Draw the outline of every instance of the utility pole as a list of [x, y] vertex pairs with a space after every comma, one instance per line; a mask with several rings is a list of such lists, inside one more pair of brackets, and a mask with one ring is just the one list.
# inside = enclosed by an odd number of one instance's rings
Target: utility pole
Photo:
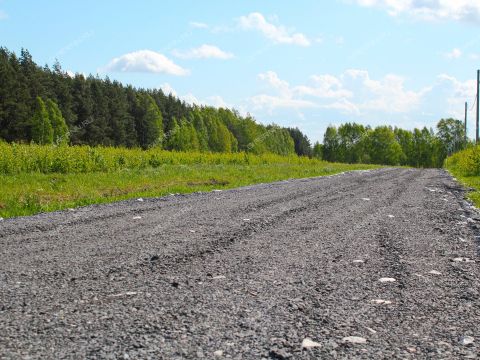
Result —
[[466, 147], [467, 141], [467, 120], [468, 108], [468, 104], [469, 103], [465, 102], [465, 109], [464, 126], [464, 141]]
[[477, 87], [476, 106], [476, 144], [480, 143], [479, 142], [479, 119], [480, 113], [479, 100], [479, 96], [480, 76], [480, 70], [477, 70]]

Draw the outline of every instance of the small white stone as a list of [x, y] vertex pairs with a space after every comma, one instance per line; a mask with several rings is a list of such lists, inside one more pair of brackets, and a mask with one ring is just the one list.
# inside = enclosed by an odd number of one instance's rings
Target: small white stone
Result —
[[367, 341], [365, 338], [356, 336], [348, 336], [350, 337], [345, 337], [341, 340], [345, 343], [361, 344], [365, 344]]
[[429, 274], [436, 275], [441, 275], [441, 272], [435, 270], [431, 270], [429, 273]]
[[222, 350], [218, 350], [216, 351], [212, 354], [216, 357], [221, 357], [223, 356], [223, 352]]
[[68, 208], [68, 211], [72, 212], [76, 210], [72, 208]]
[[245, 218], [245, 219], [242, 220], [244, 221], [250, 221], [250, 219], [249, 218]]
[[370, 198], [362, 198], [363, 201], [370, 201]]
[[316, 347], [320, 347], [323, 346], [319, 343], [312, 340], [308, 338], [305, 338], [302, 342], [302, 348], [306, 348], [307, 349]]
[[467, 222], [469, 223], [473, 223], [476, 221], [471, 218], [467, 218]]
[[219, 275], [217, 276], [213, 276], [212, 279], [217, 280], [221, 279], [225, 279], [226, 277], [223, 275]]
[[133, 220], [138, 220], [143, 218], [140, 216], [135, 216], [134, 215]]
[[0, 217], [0, 221], [3, 221], [4, 220], [3, 217]]
[[364, 260], [356, 259], [358, 260], [354, 260], [351, 262], [356, 263], [364, 263]]
[[396, 279], [392, 278], [380, 278], [379, 281], [383, 283], [394, 282], [396, 282]]
[[188, 230], [190, 231], [188, 232], [195, 233], [195, 230]]
[[382, 305], [388, 305], [392, 304], [392, 301], [388, 300], [379, 299], [375, 299], [370, 301], [373, 302], [371, 303]]
[[459, 237], [459, 241], [461, 242], [465, 242], [467, 241], [463, 238]]
[[142, 198], [138, 198], [137, 200], [138, 202], [142, 202], [145, 200]]
[[390, 214], [386, 216], [390, 217], [388, 218], [394, 218], [395, 216]]
[[465, 336], [461, 338], [459, 342], [460, 342], [460, 344], [465, 346], [468, 345], [473, 344], [474, 340], [475, 340], [474, 337], [470, 336]]
[[215, 189], [211, 191], [215, 192], [222, 192], [222, 190], [217, 189]]
[[367, 330], [373, 334], [376, 334], [377, 332], [377, 331], [369, 327], [365, 327]]
[[468, 258], [467, 258], [458, 257], [453, 259], [454, 262], [459, 262], [474, 263], [475, 261]]

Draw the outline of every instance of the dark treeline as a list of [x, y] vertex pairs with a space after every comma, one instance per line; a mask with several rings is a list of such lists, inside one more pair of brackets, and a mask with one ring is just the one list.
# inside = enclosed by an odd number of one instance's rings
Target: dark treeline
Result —
[[166, 95], [159, 89], [149, 90], [125, 86], [118, 82], [91, 76], [85, 77], [80, 74], [69, 76], [57, 61], [51, 69], [47, 66], [41, 67], [36, 64], [27, 50], [21, 50], [20, 57], [4, 48], [0, 48], [0, 138], [9, 142], [33, 142], [41, 144], [60, 143], [75, 145], [83, 144], [92, 145], [135, 147], [161, 147], [168, 150], [218, 152], [229, 152], [246, 151], [254, 153], [273, 153], [283, 155], [297, 154], [311, 156], [311, 146], [308, 138], [297, 129], [282, 128], [275, 125], [265, 126], [258, 123], [250, 116], [242, 117], [236, 110], [189, 105], [170, 94]]
[[0, 48], [0, 141], [46, 144], [95, 145], [150, 148], [159, 147], [167, 150], [213, 152], [233, 152], [244, 151], [259, 154], [268, 153], [314, 157], [333, 162], [397, 165], [406, 165], [418, 167], [441, 167], [446, 156], [465, 147], [463, 125], [459, 120], [447, 119], [439, 121], [436, 131], [425, 128], [411, 131], [383, 126], [373, 128], [353, 123], [347, 123], [337, 128], [330, 125], [325, 134], [323, 144], [317, 142], [312, 146], [308, 138], [297, 128], [283, 128], [276, 125], [265, 126], [256, 122], [251, 116], [241, 116], [237, 111], [229, 109], [190, 105], [159, 89], [144, 89], [125, 86], [116, 81], [78, 74], [71, 76], [66, 73], [57, 61], [50, 69], [46, 64], [43, 68], [36, 64], [27, 50], [21, 50], [20, 57], [4, 48]]
[[464, 128], [462, 121], [451, 119], [441, 119], [437, 125], [436, 130], [424, 128], [411, 131], [385, 126], [373, 128], [354, 123], [347, 123], [337, 127], [329, 126], [325, 132], [323, 145], [316, 143], [314, 147], [314, 154], [328, 161], [350, 163], [366, 163], [390, 165], [406, 165], [416, 167], [442, 167], [444, 161], [447, 156], [466, 147]]

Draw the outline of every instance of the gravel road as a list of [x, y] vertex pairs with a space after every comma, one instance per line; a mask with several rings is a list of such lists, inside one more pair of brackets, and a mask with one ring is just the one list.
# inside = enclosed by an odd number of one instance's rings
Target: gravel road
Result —
[[464, 190], [443, 170], [382, 169], [348, 173], [328, 177], [286, 181], [231, 190], [128, 201], [1, 221], [0, 229], [0, 358], [58, 359], [65, 358], [239, 359], [394, 358], [474, 358], [480, 351], [480, 261], [475, 233], [480, 234], [480, 218], [464, 200]]

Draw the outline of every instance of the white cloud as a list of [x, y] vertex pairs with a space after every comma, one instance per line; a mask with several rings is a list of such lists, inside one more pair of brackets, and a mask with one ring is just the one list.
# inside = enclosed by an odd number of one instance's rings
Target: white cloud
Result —
[[359, 109], [378, 111], [382, 111], [388, 113], [404, 113], [409, 112], [418, 107], [424, 95], [430, 91], [432, 87], [426, 87], [417, 92], [405, 89], [404, 84], [406, 80], [402, 77], [397, 75], [391, 74], [386, 75], [382, 80], [372, 80], [367, 70], [350, 69], [345, 72], [346, 76], [354, 80], [361, 80], [361, 90], [366, 93], [365, 98], [360, 101], [357, 105]]
[[234, 57], [233, 53], [226, 52], [217, 47], [212, 45], [204, 44], [197, 48], [194, 48], [184, 52], [176, 50], [173, 51], [174, 56], [185, 59], [201, 59], [212, 58], [224, 60], [230, 59]]
[[281, 108], [297, 109], [304, 108], [311, 108], [316, 106], [313, 102], [305, 100], [300, 99], [296, 99], [288, 97], [267, 95], [268, 94], [262, 94], [251, 97], [250, 100], [255, 110], [266, 109], [271, 113], [274, 109]]
[[455, 47], [452, 51], [445, 54], [445, 57], [449, 59], [457, 59], [461, 57], [462, 55], [462, 51], [460, 49], [456, 48]]
[[233, 107], [226, 103], [226, 102], [222, 97], [218, 95], [213, 95], [215, 96], [211, 96], [206, 99], [207, 104], [217, 108], [224, 108], [226, 109], [231, 108]]
[[176, 97], [177, 97], [177, 94], [174, 88], [168, 83], [163, 83], [160, 87], [164, 94], [168, 95], [170, 94]]
[[339, 77], [330, 74], [316, 75], [311, 77], [312, 84], [292, 86], [286, 81], [279, 78], [275, 72], [271, 71], [258, 75], [259, 79], [268, 84], [274, 94], [265, 93], [252, 97], [250, 101], [256, 109], [265, 109], [271, 112], [277, 108], [290, 108], [294, 109], [307, 108], [319, 108], [337, 110], [343, 113], [360, 115], [364, 111], [375, 111], [387, 113], [407, 113], [417, 108], [425, 94], [432, 89], [428, 87], [417, 91], [406, 90], [404, 85], [405, 79], [397, 75], [389, 74], [379, 80], [372, 79], [367, 70], [349, 69]]
[[360, 110], [357, 105], [348, 100], [348, 99], [343, 98], [341, 99], [335, 101], [335, 102], [321, 106], [323, 108], [328, 109], [332, 109], [341, 111], [343, 113], [349, 113], [358, 115], [360, 114]]
[[348, 98], [353, 96], [352, 92], [344, 88], [342, 82], [336, 77], [332, 75], [327, 74], [323, 75], [315, 75], [311, 77], [314, 83], [314, 86], [307, 86], [303, 85], [294, 87], [294, 91], [300, 95], [308, 95], [317, 97], [322, 98]]
[[[464, 105], [465, 101], [474, 101], [476, 94], [476, 79], [472, 79], [464, 81], [461, 81], [452, 76], [446, 74], [442, 74], [437, 77], [440, 81], [440, 85], [446, 86], [445, 91], [446, 89], [447, 103], [449, 106], [448, 110], [451, 115], [457, 118], [462, 118], [464, 115]], [[473, 106], [473, 102], [469, 103]]]
[[149, 50], [141, 50], [134, 52], [128, 53], [116, 58], [112, 59], [108, 65], [103, 70], [107, 72], [111, 71], [114, 72], [135, 72], [158, 73], [164, 73], [179, 76], [187, 75], [190, 72], [175, 63], [162, 54]]
[[268, 84], [277, 91], [284, 97], [291, 97], [292, 93], [290, 89], [290, 86], [288, 82], [284, 80], [281, 80], [275, 72], [271, 71], [267, 71], [266, 73], [262, 73], [258, 75], [258, 78]]
[[200, 22], [193, 21], [189, 23], [190, 26], [194, 28], [201, 29], [207, 29], [209, 27], [208, 24]]
[[200, 99], [191, 93], [188, 93], [184, 95], [179, 95], [175, 89], [168, 83], [163, 83], [160, 87], [165, 94], [171, 94], [176, 97], [185, 102], [192, 105], [205, 106], [211, 106], [219, 108], [234, 108], [224, 100], [221, 96], [217, 95], [210, 96], [204, 99]]
[[307, 100], [296, 98], [294, 97], [294, 93], [287, 81], [280, 79], [276, 73], [272, 71], [267, 71], [269, 72], [259, 74], [258, 78], [266, 83], [277, 93], [276, 95], [262, 94], [257, 95], [250, 98], [250, 101], [255, 109], [266, 109], [270, 112], [277, 108], [285, 108], [296, 109], [313, 107], [317, 106], [312, 102]]
[[480, 0], [355, 0], [359, 5], [367, 7], [380, 7], [386, 9], [390, 15], [395, 16], [403, 14], [426, 20], [445, 20], [468, 21], [480, 22]]
[[304, 34], [292, 31], [281, 25], [275, 25], [267, 21], [261, 13], [255, 12], [245, 16], [240, 17], [239, 22], [241, 28], [245, 30], [258, 30], [266, 37], [276, 43], [287, 44], [291, 44], [305, 47], [310, 46], [311, 42]]

